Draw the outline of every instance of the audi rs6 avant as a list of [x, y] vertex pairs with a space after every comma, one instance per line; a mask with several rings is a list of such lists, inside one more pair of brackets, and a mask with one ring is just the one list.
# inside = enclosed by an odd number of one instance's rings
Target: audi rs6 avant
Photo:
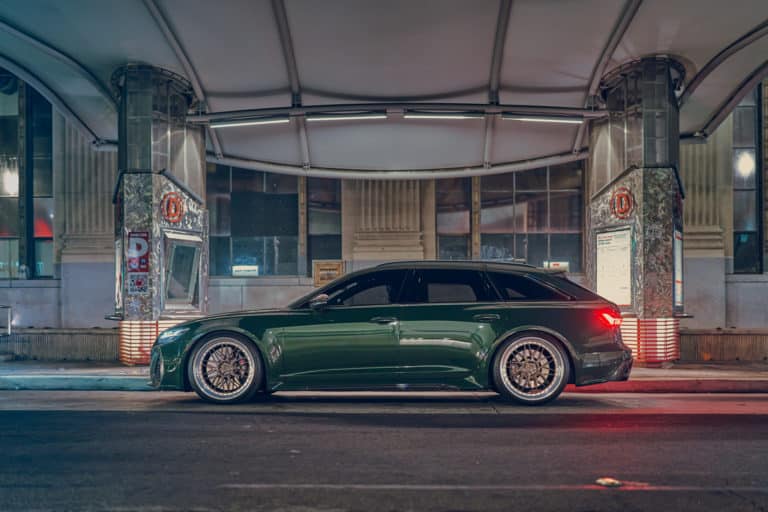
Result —
[[494, 390], [503, 397], [527, 405], [543, 404], [557, 397], [569, 382], [578, 386], [628, 379], [632, 364], [631, 350], [621, 341], [619, 310], [615, 305], [567, 279], [562, 273], [507, 263], [421, 261], [390, 263], [349, 274], [280, 309], [221, 314], [183, 323], [161, 333], [151, 351], [152, 384], [161, 389], [194, 391], [205, 400], [218, 403], [233, 403], [247, 400], [257, 395], [286, 390], [357, 390], [424, 389]]

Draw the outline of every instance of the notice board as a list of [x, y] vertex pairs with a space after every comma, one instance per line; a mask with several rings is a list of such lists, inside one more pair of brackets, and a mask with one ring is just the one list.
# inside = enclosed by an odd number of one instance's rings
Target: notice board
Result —
[[597, 233], [596, 248], [596, 283], [597, 293], [620, 306], [632, 306], [632, 247], [631, 226], [614, 230]]

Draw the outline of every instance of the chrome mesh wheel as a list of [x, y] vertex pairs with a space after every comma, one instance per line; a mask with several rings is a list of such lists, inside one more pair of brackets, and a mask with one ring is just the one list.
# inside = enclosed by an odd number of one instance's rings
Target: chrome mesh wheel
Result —
[[546, 338], [532, 335], [527, 335], [513, 340], [502, 347], [500, 352], [495, 361], [494, 375], [497, 381], [497, 385], [504, 394], [520, 402], [534, 404], [543, 403], [559, 395], [566, 383], [568, 368], [568, 363], [562, 349], [554, 342]]
[[250, 346], [248, 342], [233, 336], [223, 336], [214, 338], [202, 343], [195, 351], [190, 361], [190, 379], [194, 389], [203, 398], [217, 402], [235, 402], [253, 394], [259, 384], [261, 372], [258, 356]]

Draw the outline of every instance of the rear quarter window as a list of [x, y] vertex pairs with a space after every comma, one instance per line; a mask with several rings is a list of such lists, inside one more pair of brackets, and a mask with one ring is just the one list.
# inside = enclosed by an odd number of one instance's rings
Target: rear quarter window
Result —
[[558, 289], [578, 300], [586, 300], [590, 301], [595, 300], [602, 300], [602, 298], [588, 289], [572, 281], [562, 274], [551, 274], [542, 278], [544, 279]]
[[506, 301], [554, 301], [567, 300], [568, 296], [550, 288], [524, 275], [511, 273], [489, 272], [488, 275], [501, 296], [501, 300]]

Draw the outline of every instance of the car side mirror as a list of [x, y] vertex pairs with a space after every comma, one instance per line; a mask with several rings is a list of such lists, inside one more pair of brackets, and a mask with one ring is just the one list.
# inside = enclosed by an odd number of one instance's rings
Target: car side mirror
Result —
[[309, 306], [313, 311], [319, 311], [323, 309], [327, 306], [329, 297], [327, 294], [320, 294], [311, 299]]

